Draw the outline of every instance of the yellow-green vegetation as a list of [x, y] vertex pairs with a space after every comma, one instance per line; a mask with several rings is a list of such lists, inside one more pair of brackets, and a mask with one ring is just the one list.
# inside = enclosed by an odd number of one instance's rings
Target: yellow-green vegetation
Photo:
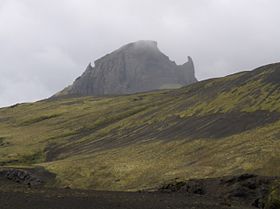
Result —
[[136, 190], [156, 187], [167, 181], [175, 179], [182, 179], [214, 177], [239, 174], [248, 172], [263, 175], [280, 175], [280, 72], [280, 64], [275, 64], [249, 72], [245, 72], [221, 78], [201, 82], [176, 90], [165, 90], [154, 92], [123, 96], [107, 97], [91, 97], [54, 99], [0, 109], [0, 166], [42, 166], [57, 175], [55, 186], [69, 186], [73, 188], [85, 188], [105, 190]]
[[279, 209], [280, 207], [280, 182], [274, 182], [276, 183], [272, 186], [270, 195], [268, 197], [265, 209]]

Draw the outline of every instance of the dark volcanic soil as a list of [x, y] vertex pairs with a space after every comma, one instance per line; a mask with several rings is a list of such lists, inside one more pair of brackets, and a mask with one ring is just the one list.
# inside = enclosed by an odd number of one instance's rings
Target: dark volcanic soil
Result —
[[220, 200], [212, 199], [197, 195], [192, 195], [169, 193], [128, 193], [106, 192], [91, 192], [83, 193], [64, 191], [44, 191], [42, 194], [40, 190], [29, 193], [15, 192], [0, 192], [0, 208], [3, 209], [216, 209], [241, 208], [248, 209], [252, 207], [232, 206], [228, 205]]
[[[271, 177], [264, 177], [248, 174], [237, 176], [226, 177], [214, 179], [192, 180], [185, 182], [175, 182], [164, 185], [155, 192], [103, 192], [83, 190], [63, 189], [53, 189], [45, 188], [41, 185], [25, 184], [25, 181], [18, 181], [18, 177], [25, 177], [27, 173], [15, 173], [21, 175], [10, 179], [10, 175], [0, 178], [0, 209], [250, 209], [263, 208], [264, 199], [267, 195], [271, 183], [277, 178]], [[26, 179], [32, 179], [27, 175]]]

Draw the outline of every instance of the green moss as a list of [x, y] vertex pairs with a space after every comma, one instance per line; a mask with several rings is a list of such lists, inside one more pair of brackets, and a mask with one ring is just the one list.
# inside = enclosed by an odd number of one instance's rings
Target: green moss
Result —
[[27, 165], [25, 164], [30, 165], [44, 162], [45, 158], [45, 153], [43, 152], [38, 152], [36, 153], [35, 153], [31, 155], [23, 156], [21, 160], [19, 160], [19, 163], [22, 164]]
[[278, 182], [276, 182], [273, 186], [271, 190], [272, 190], [269, 196], [268, 195], [267, 203], [265, 205], [265, 209], [279, 209], [280, 207], [280, 183]]
[[58, 114], [53, 114], [49, 115], [41, 115], [37, 117], [27, 118], [29, 119], [25, 120], [18, 125], [26, 126], [36, 123], [41, 122], [45, 120], [46, 120], [57, 117], [60, 115]]
[[7, 137], [1, 136], [0, 137], [0, 147], [8, 146], [9, 144], [9, 142], [7, 142]]
[[45, 161], [45, 153], [43, 152], [37, 152], [28, 154], [24, 153], [24, 155], [19, 154], [15, 153], [13, 156], [9, 156], [9, 158], [7, 159], [1, 159], [1, 164], [7, 166], [28, 166], [33, 165], [39, 163], [41, 163]]

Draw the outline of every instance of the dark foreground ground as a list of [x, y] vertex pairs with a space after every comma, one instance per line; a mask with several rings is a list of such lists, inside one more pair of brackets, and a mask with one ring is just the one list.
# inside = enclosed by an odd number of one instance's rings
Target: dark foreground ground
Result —
[[116, 209], [189, 209], [223, 209], [234, 208], [238, 209], [242, 208], [251, 209], [252, 207], [238, 205], [238, 204], [230, 206], [220, 200], [213, 199], [197, 195], [192, 195], [169, 193], [125, 193], [103, 192], [91, 192], [80, 194], [76, 192], [72, 194], [68, 192], [64, 193], [60, 191], [40, 194], [40, 190], [35, 193], [0, 192], [0, 208], [3, 209]]
[[[0, 178], [0, 209], [251, 209], [264, 208], [264, 204], [271, 184], [276, 178], [270, 177], [263, 177], [247, 174], [239, 176], [233, 176], [214, 179], [192, 180], [185, 182], [174, 181], [155, 189], [155, 192], [103, 192], [83, 190], [63, 189], [52, 189], [43, 187], [38, 179], [33, 179], [28, 172], [22, 173], [17, 170], [13, 170], [11, 174], [10, 171]], [[34, 186], [29, 184], [39, 184]]]

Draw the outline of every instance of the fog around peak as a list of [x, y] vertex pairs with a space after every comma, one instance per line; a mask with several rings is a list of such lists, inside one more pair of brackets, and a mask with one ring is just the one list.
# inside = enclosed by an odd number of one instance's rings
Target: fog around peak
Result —
[[148, 40], [139, 40], [141, 41], [137, 41], [133, 43], [134, 47], [139, 48], [143, 48], [147, 47], [151, 48], [155, 48], [157, 47], [157, 43], [156, 41]]
[[73, 82], [75, 78], [82, 74], [89, 62], [92, 62], [126, 44], [140, 40], [153, 40], [158, 42], [158, 48], [178, 64], [184, 64], [188, 59], [188, 55], [193, 58], [196, 69], [196, 75], [199, 80], [230, 74], [243, 70], [249, 70], [262, 65], [280, 61], [280, 46], [279, 42], [280, 30], [278, 25], [280, 2], [276, 0], [178, 0], [174, 1], [168, 0], [132, 0], [105, 0], [101, 1], [93, 0], [0, 0], [0, 93], [0, 107], [20, 102], [34, 101], [48, 97]]

